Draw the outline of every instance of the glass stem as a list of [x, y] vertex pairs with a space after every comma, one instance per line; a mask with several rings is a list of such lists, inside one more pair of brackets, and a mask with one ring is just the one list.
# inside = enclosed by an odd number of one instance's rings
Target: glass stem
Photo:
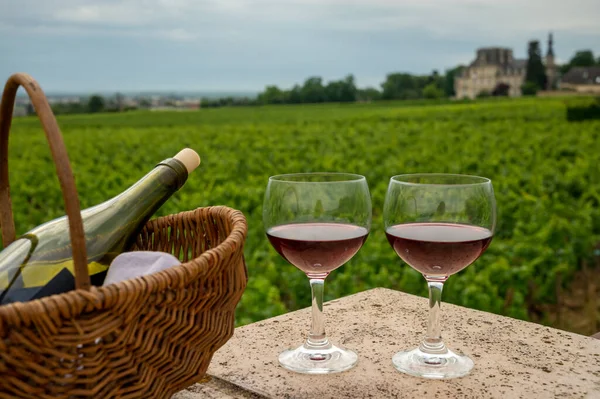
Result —
[[310, 279], [310, 283], [312, 295], [312, 321], [310, 333], [305, 345], [306, 346], [311, 349], [321, 349], [329, 347], [330, 345], [325, 333], [323, 310], [324, 279]]
[[430, 354], [443, 354], [447, 352], [447, 349], [442, 340], [441, 333], [441, 328], [440, 324], [441, 312], [440, 308], [441, 304], [441, 299], [443, 287], [443, 282], [439, 281], [428, 281], [429, 295], [429, 316], [427, 334], [420, 346], [420, 351]]

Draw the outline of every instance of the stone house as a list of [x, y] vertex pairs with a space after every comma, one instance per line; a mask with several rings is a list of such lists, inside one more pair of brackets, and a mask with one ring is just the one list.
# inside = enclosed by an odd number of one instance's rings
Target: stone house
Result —
[[[492, 93], [500, 84], [508, 85], [508, 95], [512, 97], [521, 96], [521, 87], [525, 81], [527, 60], [514, 58], [512, 49], [497, 47], [490, 47], [477, 49], [475, 60], [463, 70], [462, 74], [455, 78], [455, 90], [457, 98], [475, 98], [482, 92]], [[557, 70], [554, 60], [552, 34], [550, 34], [548, 42], [548, 51], [545, 58], [546, 72], [548, 79], [548, 88], [552, 87], [557, 77]]]
[[594, 67], [573, 67], [562, 77], [559, 83], [559, 89], [573, 91], [581, 93], [585, 93], [600, 94], [600, 66]]

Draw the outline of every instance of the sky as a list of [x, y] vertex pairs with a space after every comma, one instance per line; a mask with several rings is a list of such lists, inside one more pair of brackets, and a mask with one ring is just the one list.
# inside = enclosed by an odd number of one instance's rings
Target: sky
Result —
[[353, 74], [360, 87], [370, 86], [379, 87], [389, 72], [406, 72], [424, 74], [471, 62], [477, 47], [496, 46], [511, 47], [518, 58], [525, 58], [528, 40], [539, 39], [545, 55], [548, 32], [554, 32], [556, 57], [567, 62], [577, 49], [590, 49], [600, 57], [600, 0], [254, 0], [0, 0], [0, 79], [5, 80], [12, 73], [19, 71], [30, 73], [47, 92], [136, 91], [258, 91], [271, 84], [287, 88], [312, 76], [321, 76], [326, 81]]

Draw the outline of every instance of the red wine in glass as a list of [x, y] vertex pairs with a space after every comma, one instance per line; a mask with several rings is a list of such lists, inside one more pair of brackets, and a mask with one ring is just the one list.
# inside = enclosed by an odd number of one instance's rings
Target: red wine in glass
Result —
[[275, 226], [267, 230], [267, 236], [275, 250], [286, 260], [304, 272], [311, 278], [325, 278], [330, 272], [344, 264], [356, 254], [366, 240], [368, 233], [366, 228], [350, 224], [334, 223], [299, 223]]
[[285, 259], [308, 276], [311, 289], [311, 327], [307, 338], [302, 345], [284, 350], [278, 356], [280, 365], [290, 371], [308, 374], [328, 374], [348, 370], [357, 364], [358, 356], [354, 351], [336, 345], [326, 337], [323, 310], [323, 297], [325, 280], [329, 273], [341, 266], [355, 255], [366, 240], [372, 217], [372, 206], [367, 182], [364, 176], [346, 173], [299, 173], [270, 176], [263, 204], [263, 221], [266, 234], [272, 246]]
[[392, 363], [397, 370], [413, 376], [436, 379], [458, 378], [467, 375], [473, 369], [474, 363], [468, 356], [451, 351], [443, 342], [441, 324], [441, 300], [444, 283], [450, 276], [464, 269], [480, 257], [491, 243], [496, 222], [496, 204], [493, 187], [490, 179], [484, 177], [452, 174], [420, 173], [393, 176], [390, 180], [384, 206], [384, 221], [388, 240], [399, 257], [410, 266], [422, 274], [427, 282], [429, 293], [429, 318], [425, 337], [417, 348], [398, 352], [392, 356]]
[[462, 270], [475, 261], [486, 250], [492, 239], [493, 233], [486, 228], [464, 224], [438, 223], [414, 223], [400, 224], [389, 227], [386, 232], [388, 240], [400, 258], [412, 267], [428, 277], [446, 277]]

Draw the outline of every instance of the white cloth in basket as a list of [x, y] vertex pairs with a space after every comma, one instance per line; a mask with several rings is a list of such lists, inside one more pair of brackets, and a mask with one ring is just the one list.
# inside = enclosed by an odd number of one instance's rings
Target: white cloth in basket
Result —
[[181, 264], [177, 258], [170, 254], [164, 252], [152, 251], [134, 251], [132, 252], [126, 252], [119, 255], [113, 260], [108, 270], [107, 275], [103, 283], [104, 286], [128, 279], [150, 274]]

